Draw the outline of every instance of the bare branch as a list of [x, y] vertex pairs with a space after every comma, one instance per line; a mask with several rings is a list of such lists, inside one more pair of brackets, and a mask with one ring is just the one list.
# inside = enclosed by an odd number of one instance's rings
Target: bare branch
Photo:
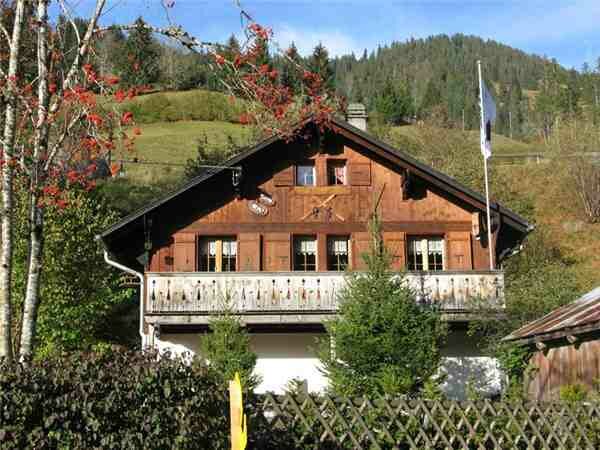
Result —
[[78, 48], [80, 47], [81, 43], [81, 37], [78, 28], [75, 23], [72, 15], [68, 9], [64, 1], [65, 0], [59, 0], [59, 4], [61, 9], [71, 25], [76, 36], [78, 44]]

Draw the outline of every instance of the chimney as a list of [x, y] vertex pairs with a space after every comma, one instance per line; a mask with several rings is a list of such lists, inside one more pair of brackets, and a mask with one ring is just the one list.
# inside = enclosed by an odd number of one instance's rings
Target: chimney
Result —
[[348, 123], [364, 131], [368, 130], [367, 129], [367, 117], [368, 117], [365, 106], [361, 103], [350, 103], [348, 106], [346, 119]]

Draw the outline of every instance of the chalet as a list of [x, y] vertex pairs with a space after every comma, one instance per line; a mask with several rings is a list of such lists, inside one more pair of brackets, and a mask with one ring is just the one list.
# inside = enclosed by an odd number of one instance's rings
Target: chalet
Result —
[[[251, 334], [251, 342], [258, 356], [257, 369], [263, 379], [261, 389], [279, 391], [290, 378], [306, 379], [310, 390], [320, 390], [326, 385], [311, 348], [317, 335], [324, 333], [323, 322], [337, 313], [337, 294], [344, 283], [344, 269], [363, 270], [361, 255], [370, 246], [366, 223], [376, 204], [382, 220], [384, 240], [393, 255], [393, 269], [407, 271], [407, 278], [420, 296], [438, 302], [453, 331], [446, 350], [449, 390], [460, 389], [467, 380], [491, 380], [492, 388], [498, 388], [498, 373], [494, 371], [494, 361], [479, 355], [475, 344], [466, 336], [465, 325], [474, 317], [471, 299], [479, 299], [502, 308], [504, 279], [501, 262], [517, 250], [532, 227], [525, 220], [498, 203], [491, 203], [493, 242], [486, 242], [485, 198], [456, 181], [366, 133], [366, 116], [363, 105], [352, 105], [348, 122], [334, 117], [326, 132], [319, 132], [311, 121], [290, 143], [274, 136], [228, 160], [223, 166], [208, 169], [181, 188], [135, 212], [100, 234], [107, 262], [138, 277], [141, 285], [140, 335], [143, 345], [178, 352], [196, 352], [210, 318], [226, 306], [238, 313]], [[304, 129], [313, 131], [306, 140]]]
[[570, 303], [554, 310], [541, 318], [525, 325], [504, 338], [504, 342], [510, 342], [529, 347], [532, 353], [530, 360], [531, 370], [525, 382], [527, 395], [533, 400], [540, 401], [558, 400], [561, 388], [566, 386], [581, 385], [587, 390], [597, 392], [600, 375], [600, 286]]

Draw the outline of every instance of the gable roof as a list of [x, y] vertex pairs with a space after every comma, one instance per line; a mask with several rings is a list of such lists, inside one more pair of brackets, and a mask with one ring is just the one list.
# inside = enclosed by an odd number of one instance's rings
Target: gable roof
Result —
[[527, 324], [502, 339], [505, 341], [514, 341], [525, 344], [529, 343], [546, 341], [560, 338], [569, 335], [574, 335], [596, 331], [600, 331], [600, 286], [599, 286], [570, 303], [554, 310], [541, 318]]
[[[330, 125], [333, 130], [362, 145], [393, 163], [412, 172], [418, 176], [427, 180], [442, 189], [464, 200], [480, 210], [485, 211], [485, 197], [448, 176], [417, 160], [411, 156], [383, 142], [366, 132], [337, 117], [332, 117]], [[103, 239], [134, 222], [153, 210], [227, 169], [223, 168], [207, 169], [183, 185], [162, 197], [135, 211], [102, 232], [96, 237]], [[490, 209], [501, 215], [504, 220], [521, 232], [527, 233], [535, 228], [522, 217], [497, 202], [490, 202]], [[272, 136], [251, 147], [245, 149], [237, 155], [223, 163], [222, 167], [235, 167], [252, 155], [279, 141], [280, 136]], [[298, 126], [305, 126], [310, 120]]]

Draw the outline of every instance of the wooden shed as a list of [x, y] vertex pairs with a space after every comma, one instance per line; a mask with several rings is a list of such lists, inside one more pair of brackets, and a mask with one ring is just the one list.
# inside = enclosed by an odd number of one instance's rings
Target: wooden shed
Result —
[[543, 317], [524, 326], [502, 339], [530, 346], [534, 351], [531, 360], [534, 370], [526, 382], [529, 396], [532, 400], [543, 401], [558, 399], [561, 387], [578, 384], [594, 389], [600, 379], [600, 286], [571, 303], [555, 310]]

